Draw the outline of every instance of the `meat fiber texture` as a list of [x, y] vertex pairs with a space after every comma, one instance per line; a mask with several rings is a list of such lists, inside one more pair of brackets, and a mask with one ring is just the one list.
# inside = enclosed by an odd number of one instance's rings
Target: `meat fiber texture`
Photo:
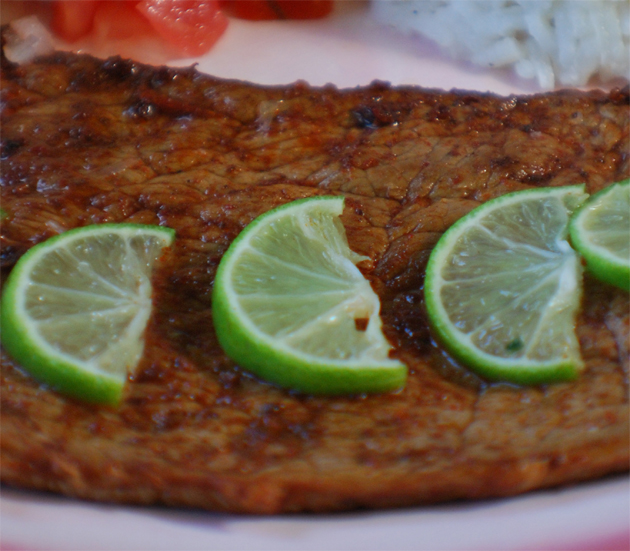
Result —
[[[428, 255], [441, 234], [459, 218], [484, 201], [515, 190], [583, 183], [591, 193], [629, 175], [629, 90], [606, 92], [563, 91], [527, 97], [503, 97], [464, 91], [446, 92], [378, 83], [350, 90], [305, 85], [269, 87], [213, 78], [189, 69], [155, 68], [120, 59], [101, 60], [68, 53], [56, 53], [20, 67], [2, 59], [2, 255], [4, 274], [31, 245], [73, 227], [108, 222], [163, 224], [177, 229], [177, 242], [154, 276], [154, 314], [147, 329], [145, 353], [119, 408], [98, 407], [67, 399], [37, 384], [6, 355], [2, 355], [1, 477], [4, 484], [102, 501], [198, 507], [215, 510], [261, 514], [394, 507], [451, 500], [505, 496], [627, 471], [629, 459], [628, 362], [628, 294], [586, 277], [584, 302], [576, 328], [587, 368], [577, 381], [533, 388], [488, 383], [451, 360], [432, 338], [423, 307], [423, 276]], [[409, 369], [408, 384], [400, 392], [365, 396], [313, 397], [278, 389], [247, 374], [225, 356], [216, 341], [211, 314], [211, 293], [216, 267], [229, 244], [254, 217], [289, 200], [324, 194], [342, 194], [347, 198], [343, 220], [352, 249], [371, 258], [364, 271], [381, 299], [384, 331]]]

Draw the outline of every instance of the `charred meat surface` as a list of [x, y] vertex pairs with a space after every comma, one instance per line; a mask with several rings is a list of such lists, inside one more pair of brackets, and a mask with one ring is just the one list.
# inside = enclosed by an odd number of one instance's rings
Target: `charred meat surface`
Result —
[[[1, 474], [3, 483], [96, 500], [187, 506], [234, 512], [269, 513], [391, 507], [450, 500], [502, 496], [627, 471], [629, 458], [628, 363], [628, 295], [587, 277], [584, 302], [577, 329], [587, 367], [578, 381], [545, 387], [525, 388], [487, 383], [450, 360], [433, 341], [423, 311], [423, 275], [428, 253], [446, 228], [480, 203], [514, 190], [585, 182], [590, 193], [629, 175], [629, 90], [606, 93], [567, 91], [524, 97], [504, 97], [461, 91], [447, 92], [376, 84], [358, 89], [312, 88], [303, 84], [270, 88], [213, 78], [189, 69], [154, 68], [119, 59], [104, 60], [58, 52], [21, 67], [2, 59], [2, 263], [4, 274], [30, 246], [73, 227], [108, 222], [164, 224], [177, 229], [176, 245], [155, 276], [154, 315], [147, 330], [145, 354], [118, 410], [74, 402], [38, 385], [4, 354], [2, 358]], [[227, 246], [254, 217], [281, 203], [318, 194], [342, 194], [347, 198], [343, 220], [352, 249], [372, 259], [364, 271], [381, 299], [384, 330], [410, 371], [407, 387], [398, 393], [334, 398], [303, 396], [274, 388], [242, 371], [221, 352], [213, 331], [210, 296], [216, 267]]]

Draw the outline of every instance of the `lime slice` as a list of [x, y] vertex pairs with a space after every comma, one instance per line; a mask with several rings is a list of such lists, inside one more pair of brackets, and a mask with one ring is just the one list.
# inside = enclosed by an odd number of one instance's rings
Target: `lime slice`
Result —
[[386, 391], [403, 387], [406, 377], [406, 366], [389, 357], [390, 345], [383, 335], [379, 316], [380, 302], [370, 285], [355, 264], [365, 258], [350, 250], [340, 218], [344, 204], [343, 197], [316, 197], [293, 202], [261, 215], [248, 226], [231, 245], [222, 259], [217, 272], [213, 292], [213, 315], [218, 339], [226, 353], [242, 367], [279, 386], [313, 394], [362, 393]]
[[443, 344], [455, 357], [488, 379], [501, 380], [522, 384], [535, 384], [574, 378], [583, 367], [575, 331], [575, 316], [580, 304], [582, 287], [581, 266], [578, 256], [566, 241], [570, 214], [588, 197], [581, 186], [536, 189], [508, 194], [488, 202], [463, 217], [444, 234], [430, 256], [425, 279], [425, 298], [430, 321]]
[[630, 291], [630, 179], [609, 186], [592, 196], [573, 216], [570, 223], [570, 235], [573, 245], [584, 258], [591, 273], [601, 280]]
[[33, 247], [21, 257], [10, 274], [3, 291], [0, 318], [2, 325], [2, 345], [8, 354], [36, 378], [61, 392], [91, 402], [115, 404], [119, 401], [129, 371], [135, 369], [143, 350], [143, 335], [152, 307], [150, 278], [153, 266], [162, 254], [162, 249], [173, 242], [174, 230], [162, 227], [130, 224], [104, 224], [79, 228], [65, 232]]

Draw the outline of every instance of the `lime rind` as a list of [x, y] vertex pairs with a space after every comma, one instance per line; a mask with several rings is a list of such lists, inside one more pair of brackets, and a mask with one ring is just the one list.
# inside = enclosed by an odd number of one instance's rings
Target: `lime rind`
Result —
[[[169, 228], [136, 224], [102, 224], [69, 230], [33, 247], [22, 256], [7, 278], [0, 306], [0, 319], [2, 326], [2, 346], [22, 367], [37, 379], [58, 391], [88, 402], [114, 404], [119, 402], [129, 369], [139, 361], [143, 347], [142, 335], [150, 312], [151, 285], [148, 278], [156, 258], [156, 250], [172, 244], [176, 232]], [[81, 262], [76, 258], [70, 262], [67, 252], [75, 244], [83, 246], [91, 240], [109, 232], [115, 233], [131, 243], [133, 254], [126, 256], [126, 262], [134, 264], [124, 269], [117, 264], [121, 259], [115, 259], [111, 266], [100, 266], [109, 272], [118, 271], [118, 286], [94, 274], [88, 277], [85, 272], [93, 269], [85, 259]], [[120, 332], [119, 338], [99, 346], [91, 346], [100, 331], [111, 332], [111, 324], [103, 314], [112, 317], [112, 306], [118, 309], [119, 317], [126, 317], [125, 330]], [[56, 335], [63, 334], [64, 324], [79, 329], [64, 335], [68, 342], [56, 342]], [[135, 297], [125, 292], [125, 286], [137, 286]], [[98, 303], [91, 311], [80, 311], [91, 301]], [[143, 247], [148, 235], [155, 241], [151, 247]], [[90, 246], [75, 253], [90, 256]], [[61, 269], [69, 263], [76, 268], [72, 271]], [[93, 285], [87, 283], [91, 276]], [[65, 282], [72, 284], [64, 288]]]
[[381, 392], [398, 389], [405, 385], [406, 371], [403, 365], [393, 360], [386, 360], [372, 365], [361, 361], [326, 361], [312, 355], [296, 354], [291, 348], [280, 346], [269, 337], [265, 338], [254, 328], [244, 326], [225, 295], [219, 295], [213, 304], [213, 315], [216, 320], [220, 320], [215, 326], [218, 339], [223, 349], [231, 359], [264, 380], [282, 387], [306, 393], [334, 395]]
[[[583, 367], [578, 342], [573, 329], [581, 294], [581, 268], [578, 257], [566, 241], [569, 216], [587, 197], [583, 185], [541, 190], [530, 190], [508, 194], [482, 205], [455, 223], [443, 236], [431, 254], [426, 271], [425, 296], [429, 318], [438, 338], [453, 356], [488, 379], [503, 380], [520, 384], [533, 384], [574, 379]], [[518, 322], [514, 323], [514, 311], [519, 313]], [[541, 310], [544, 316], [534, 315]]]
[[585, 259], [588, 271], [600, 280], [630, 292], [630, 178], [607, 187], [591, 196], [573, 215], [569, 228], [572, 244]]
[[20, 366], [30, 373], [37, 380], [64, 394], [78, 398], [84, 401], [96, 403], [115, 404], [119, 402], [124, 382], [120, 378], [101, 373], [87, 372], [83, 366], [78, 364], [72, 359], [49, 347], [44, 347], [33, 342], [33, 335], [15, 314], [17, 307], [11, 298], [4, 298], [0, 307], [2, 323], [2, 338], [3, 346], [9, 355], [18, 361]]
[[[313, 394], [338, 394], [380, 392], [402, 387], [406, 378], [406, 366], [388, 356], [391, 347], [382, 334], [378, 298], [355, 264], [365, 258], [349, 249], [339, 217], [343, 210], [344, 198], [323, 196], [295, 201], [268, 212], [256, 219], [237, 237], [224, 256], [217, 271], [213, 296], [213, 314], [217, 336], [226, 354], [241, 366], [262, 378], [279, 386]], [[366, 319], [365, 331], [355, 329], [355, 318]]]

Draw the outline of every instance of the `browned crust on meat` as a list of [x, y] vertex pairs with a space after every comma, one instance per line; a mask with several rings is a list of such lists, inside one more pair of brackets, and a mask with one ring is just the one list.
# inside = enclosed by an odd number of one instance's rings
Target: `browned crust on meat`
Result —
[[[573, 91], [509, 98], [463, 91], [445, 92], [377, 83], [359, 89], [311, 88], [304, 84], [273, 88], [211, 78], [190, 69], [153, 68], [118, 59], [101, 60], [61, 52], [23, 67], [2, 60], [2, 208], [9, 214], [2, 224], [2, 261], [6, 271], [33, 244], [69, 228], [94, 223], [128, 221], [165, 224], [177, 229], [178, 243], [155, 277], [155, 314], [147, 331], [146, 353], [119, 410], [80, 404], [39, 386], [2, 355], [1, 475], [3, 483], [113, 502], [193, 506], [234, 512], [269, 513], [401, 506], [454, 499], [504, 496], [626, 471], [629, 463], [628, 388], [628, 295], [587, 277], [584, 305], [577, 328], [587, 368], [576, 382], [533, 388], [491, 385], [449, 360], [433, 342], [424, 315], [422, 289], [424, 264], [433, 245], [448, 226], [481, 202], [514, 190], [585, 182], [591, 193], [629, 175], [629, 90], [584, 93]], [[254, 216], [286, 201], [316, 194], [345, 194], [348, 204], [343, 219], [353, 249], [372, 258], [364, 270], [382, 299], [385, 331], [410, 371], [407, 387], [396, 394], [334, 398], [302, 396], [274, 388], [242, 372], [219, 349], [212, 326], [210, 295], [215, 269], [228, 244]]]

